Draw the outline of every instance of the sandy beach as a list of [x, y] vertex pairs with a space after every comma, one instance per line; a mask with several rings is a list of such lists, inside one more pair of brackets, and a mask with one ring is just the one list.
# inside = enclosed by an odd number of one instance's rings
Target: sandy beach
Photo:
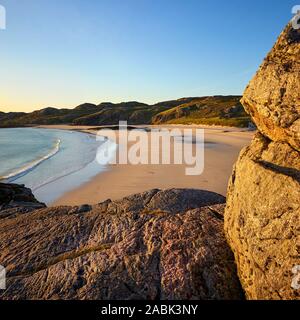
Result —
[[[176, 128], [205, 128], [205, 142], [210, 146], [205, 148], [204, 172], [200, 175], [192, 176], [185, 175], [186, 164], [155, 165], [151, 164], [143, 165], [119, 165], [121, 164], [108, 165], [108, 170], [95, 176], [91, 180], [77, 188], [64, 194], [51, 205], [66, 205], [95, 204], [108, 199], [115, 200], [131, 194], [137, 193], [155, 188], [165, 189], [168, 188], [192, 188], [208, 190], [219, 193], [225, 196], [227, 188], [228, 180], [231, 174], [233, 165], [237, 158], [240, 151], [244, 146], [248, 145], [254, 133], [237, 128], [212, 127], [198, 126], [182, 126], [178, 125]], [[46, 126], [47, 128], [71, 130], [79, 130], [96, 134], [97, 132], [94, 127], [57, 125], [53, 126]], [[164, 128], [173, 128], [176, 126], [164, 126]]]

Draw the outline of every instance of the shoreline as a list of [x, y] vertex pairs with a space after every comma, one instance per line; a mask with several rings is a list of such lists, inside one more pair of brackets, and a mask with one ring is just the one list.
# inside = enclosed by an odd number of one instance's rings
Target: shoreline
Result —
[[[95, 163], [95, 155], [97, 150], [101, 144], [95, 141], [95, 136], [91, 133], [85, 133], [74, 130], [61, 130], [57, 128], [50, 130], [46, 128], [35, 128], [20, 129], [20, 136], [30, 137], [32, 132], [33, 136], [41, 136], [46, 146], [51, 144], [46, 141], [56, 141], [55, 154], [52, 148], [39, 149], [42, 157], [35, 153], [32, 153], [32, 159], [27, 163], [24, 155], [24, 161], [25, 165], [20, 166], [19, 169], [11, 170], [9, 176], [4, 177], [0, 182], [9, 183], [22, 184], [31, 189], [39, 201], [49, 205], [64, 194], [88, 181], [106, 168]], [[23, 159], [22, 153], [16, 153], [16, 159]], [[36, 129], [38, 133], [34, 133]], [[4, 132], [4, 135], [8, 134]]]
[[23, 177], [24, 176], [37, 167], [43, 162], [48, 160], [54, 156], [60, 151], [60, 147], [61, 141], [62, 140], [58, 139], [55, 144], [53, 148], [51, 149], [50, 150], [48, 154], [35, 159], [31, 162], [22, 167], [17, 169], [17, 170], [12, 172], [5, 176], [0, 176], [0, 182], [2, 181], [6, 183], [12, 183], [19, 178]]
[[[185, 171], [186, 165], [177, 165], [173, 164], [165, 165], [154, 165], [150, 164], [144, 165], [123, 165], [117, 164], [113, 165], [109, 164], [106, 171], [101, 172], [79, 186], [63, 194], [48, 205], [71, 205], [94, 204], [107, 200], [107, 199], [116, 200], [132, 194], [138, 193], [152, 189], [187, 188], [202, 189], [215, 192], [226, 196], [227, 186], [228, 181], [231, 174], [233, 165], [236, 160], [241, 149], [248, 144], [252, 138], [254, 131], [246, 130], [242, 128], [228, 127], [216, 127], [197, 125], [170, 125], [166, 126], [133, 126], [139, 128], [172, 128], [176, 127], [181, 128], [205, 128], [205, 141], [213, 142], [213, 147], [209, 148], [205, 148], [205, 163], [204, 172], [199, 176], [189, 176], [185, 175]], [[88, 126], [80, 126], [55, 125], [51, 126], [39, 126], [40, 128], [70, 130], [91, 134], [97, 134], [95, 130], [102, 127]], [[102, 129], [106, 128], [109, 126], [103, 126]]]

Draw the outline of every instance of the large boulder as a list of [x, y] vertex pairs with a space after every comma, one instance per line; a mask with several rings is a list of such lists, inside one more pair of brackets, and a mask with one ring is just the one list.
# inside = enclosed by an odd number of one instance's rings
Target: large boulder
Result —
[[300, 30], [294, 30], [290, 23], [282, 33], [275, 45], [264, 61], [257, 73], [246, 89], [241, 102], [244, 106], [246, 111], [251, 115], [260, 132], [274, 141], [282, 142], [286, 142], [299, 151], [300, 151]]
[[242, 151], [236, 164], [228, 187], [227, 202], [225, 213], [225, 234], [234, 253], [242, 286], [248, 299], [299, 299], [300, 241], [300, 30], [295, 30], [288, 24], [245, 92], [242, 101], [246, 110], [250, 113], [259, 130], [249, 147]]
[[237, 275], [233, 255], [225, 239], [223, 228], [224, 197], [213, 193], [199, 190], [172, 189], [163, 191], [153, 190], [128, 197], [118, 201], [108, 201], [92, 206], [85, 205], [78, 207], [59, 207], [39, 209], [32, 212], [14, 217], [10, 216], [0, 220], [0, 264], [6, 267], [7, 275], [7, 290], [1, 293], [0, 299], [242, 299], [243, 295]]
[[293, 268], [300, 264], [300, 153], [286, 143], [278, 142], [273, 142], [258, 133], [249, 147], [245, 148], [241, 153], [233, 171], [228, 190], [225, 220], [225, 231], [229, 242], [234, 252], [242, 285], [248, 299], [299, 299], [299, 290], [292, 288], [292, 284], [297, 275], [293, 273]]

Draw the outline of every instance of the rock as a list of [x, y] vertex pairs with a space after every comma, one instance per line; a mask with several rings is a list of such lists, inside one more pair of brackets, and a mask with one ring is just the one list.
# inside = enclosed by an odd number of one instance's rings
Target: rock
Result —
[[[176, 213], [213, 204], [223, 204], [227, 200], [223, 196], [210, 191], [191, 189], [172, 189], [164, 190], [155, 189], [130, 196], [118, 201], [110, 202], [104, 202], [107, 206], [106, 211], [112, 213], [120, 213], [124, 212], [129, 213], [143, 212], [143, 213], [159, 211], [159, 212]], [[103, 203], [98, 206], [103, 206]]]
[[225, 218], [225, 232], [236, 258], [240, 280], [248, 299], [299, 299], [299, 292], [291, 287], [292, 282], [295, 275], [292, 271], [293, 267], [300, 264], [300, 153], [292, 148], [287, 143], [273, 142], [258, 133], [250, 146], [243, 150], [236, 165], [228, 188], [227, 203]]
[[[30, 207], [35, 208], [33, 209], [41, 208], [45, 207], [45, 204], [38, 202], [32, 193], [30, 189], [27, 188], [23, 185], [14, 184], [0, 183], [0, 209], [4, 210], [5, 209], [20, 207], [24, 208], [25, 207], [29, 208]], [[0, 211], [0, 218], [2, 216]]]
[[241, 101], [247, 111], [252, 117], [260, 132], [274, 141], [289, 143], [292, 147], [300, 151], [300, 52], [300, 30], [294, 30], [290, 23], [280, 36], [276, 44], [268, 55], [257, 73], [246, 89], [243, 97]]
[[249, 147], [242, 151], [236, 164], [228, 187], [227, 202], [225, 213], [225, 234], [234, 253], [242, 286], [248, 299], [299, 299], [300, 293], [297, 289], [297, 270], [300, 264], [300, 77], [300, 30], [293, 30], [290, 23], [280, 36], [277, 42], [263, 63], [258, 72], [245, 91], [242, 101], [246, 109], [251, 115], [259, 130]]
[[90, 207], [90, 210], [83, 213], [72, 207], [56, 207], [39, 209], [24, 215], [0, 219], [0, 264], [6, 267], [7, 275], [7, 290], [0, 293], [0, 299], [191, 299], [242, 299], [243, 295], [237, 275], [233, 255], [226, 242], [223, 229], [224, 197], [213, 193], [199, 190], [173, 189], [169, 190], [153, 190], [128, 197], [118, 201], [109, 200]]
[[86, 204], [82, 205], [73, 207], [72, 211], [69, 213], [73, 214], [76, 214], [88, 212], [92, 209], [92, 206], [88, 205], [89, 204]]

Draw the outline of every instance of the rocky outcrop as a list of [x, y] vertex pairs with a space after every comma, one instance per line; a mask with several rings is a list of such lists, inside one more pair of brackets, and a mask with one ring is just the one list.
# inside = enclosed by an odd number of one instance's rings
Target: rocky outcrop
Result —
[[260, 132], [274, 141], [289, 143], [292, 147], [300, 151], [300, 30], [294, 30], [290, 23], [280, 36], [276, 44], [266, 58], [259, 70], [246, 89], [243, 96], [242, 101], [246, 111], [251, 115]]
[[224, 197], [213, 193], [197, 190], [184, 190], [173, 189], [164, 191], [155, 190], [131, 196], [118, 201], [107, 201], [93, 206], [44, 208], [14, 217], [10, 216], [0, 220], [0, 264], [6, 267], [7, 275], [7, 290], [1, 293], [0, 299], [241, 299], [243, 295], [237, 276], [233, 255], [224, 237], [223, 223]]
[[235, 167], [229, 186], [226, 212], [225, 229], [227, 236], [235, 255], [242, 285], [249, 299], [294, 299], [299, 298], [299, 292], [291, 287], [292, 282], [295, 275], [292, 271], [293, 266], [300, 265], [300, 160], [298, 152], [285, 143], [273, 142], [258, 133], [251, 145], [242, 152]]
[[295, 284], [298, 276], [295, 272], [295, 268], [300, 265], [300, 135], [300, 77], [300, 33], [288, 25], [256, 75], [246, 90], [242, 101], [246, 109], [252, 116], [260, 132], [255, 137], [250, 146], [242, 151], [236, 164], [229, 184], [225, 214], [225, 232], [229, 243], [235, 255], [239, 276], [244, 290], [248, 299], [299, 299], [300, 293]]
[[8, 209], [19, 208], [19, 212], [23, 210], [24, 211], [28, 212], [34, 209], [46, 207], [43, 203], [38, 202], [32, 193], [30, 189], [27, 188], [23, 185], [0, 183], [0, 219], [7, 216], [8, 212], [12, 213], [15, 210], [6, 211], [4, 214], [4, 209]]

